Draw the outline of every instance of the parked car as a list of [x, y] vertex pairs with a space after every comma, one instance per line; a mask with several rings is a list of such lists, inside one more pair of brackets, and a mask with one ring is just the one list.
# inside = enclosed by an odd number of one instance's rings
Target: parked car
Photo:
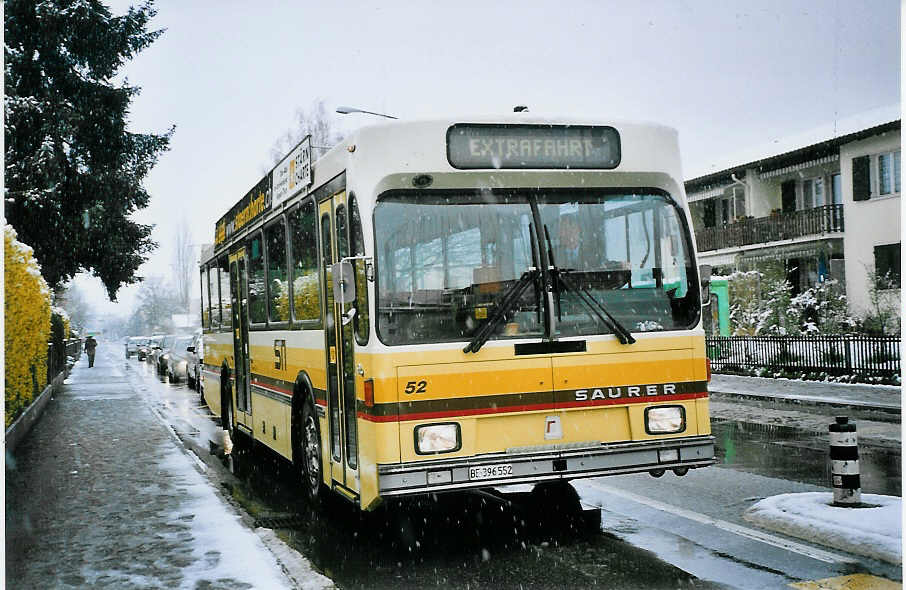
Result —
[[192, 344], [194, 336], [179, 336], [174, 339], [170, 349], [166, 350], [161, 357], [165, 372], [171, 382], [178, 382], [187, 379], [188, 349]]
[[147, 337], [147, 341], [144, 345], [139, 347], [137, 355], [138, 355], [138, 360], [143, 360], [149, 363], [151, 362], [151, 354], [153, 351], [155, 346], [158, 346], [163, 336], [159, 335], [154, 335], [156, 336]]
[[203, 395], [202, 383], [203, 359], [204, 352], [203, 343], [203, 334], [200, 330], [195, 333], [192, 343], [189, 348], [187, 374], [187, 381], [190, 388], [194, 389]]
[[139, 347], [145, 342], [145, 338], [141, 337], [128, 337], [125, 342], [125, 356], [128, 360], [132, 355], [139, 353], [138, 352]]
[[162, 337], [158, 344], [153, 347], [150, 355], [151, 359], [151, 363], [155, 368], [159, 375], [163, 375], [166, 371], [166, 367], [165, 363], [162, 359], [163, 355], [171, 348], [177, 335], [170, 334]]

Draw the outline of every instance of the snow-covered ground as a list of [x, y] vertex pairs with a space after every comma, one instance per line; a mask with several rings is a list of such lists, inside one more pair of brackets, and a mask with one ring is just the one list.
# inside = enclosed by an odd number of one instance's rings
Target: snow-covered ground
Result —
[[853, 553], [897, 564], [902, 563], [902, 545], [901, 498], [881, 495], [862, 494], [862, 502], [877, 507], [865, 508], [852, 508], [836, 507], [832, 505], [832, 492], [809, 492], [803, 493], [783, 494], [766, 498], [756, 503], [745, 512], [743, 517], [756, 525]]
[[232, 583], [247, 584], [257, 588], [285, 588], [294, 587], [310, 589], [333, 588], [332, 581], [311, 569], [307, 561], [300, 566], [284, 556], [279, 565], [275, 559], [274, 549], [284, 545], [266, 530], [252, 531], [241, 523], [240, 516], [213, 492], [209, 483], [195, 468], [184, 453], [173, 450], [161, 465], [162, 469], [179, 474], [184, 495], [179, 514], [172, 514], [173, 521], [187, 521], [191, 528], [193, 559], [191, 564], [183, 570], [184, 587], [194, 588], [211, 580], [228, 580]]

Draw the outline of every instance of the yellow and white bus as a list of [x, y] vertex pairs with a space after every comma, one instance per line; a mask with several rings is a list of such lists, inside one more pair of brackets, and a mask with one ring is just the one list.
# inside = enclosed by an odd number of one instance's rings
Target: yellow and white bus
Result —
[[204, 337], [204, 396], [239, 450], [261, 444], [299, 467], [301, 485], [315, 498], [329, 489], [370, 511], [384, 498], [637, 472], [682, 474], [714, 463], [707, 388], [708, 372], [701, 319], [708, 272], [697, 268], [675, 130], [660, 125], [542, 118], [523, 113], [506, 116], [388, 123], [362, 128], [314, 162], [307, 138], [217, 222], [214, 251], [201, 264]]

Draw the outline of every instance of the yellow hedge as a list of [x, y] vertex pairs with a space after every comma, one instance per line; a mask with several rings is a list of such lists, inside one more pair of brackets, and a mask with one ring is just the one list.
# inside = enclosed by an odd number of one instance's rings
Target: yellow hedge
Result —
[[46, 367], [47, 345], [50, 335], [50, 291], [34, 258], [30, 247], [18, 241], [15, 230], [7, 224], [4, 229], [5, 253], [5, 405], [5, 423], [7, 427], [29, 405], [35, 394], [35, 380], [38, 388], [43, 388], [47, 380]]

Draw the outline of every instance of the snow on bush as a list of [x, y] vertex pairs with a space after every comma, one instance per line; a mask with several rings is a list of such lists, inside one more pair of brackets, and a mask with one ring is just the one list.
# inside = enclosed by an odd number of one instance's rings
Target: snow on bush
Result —
[[4, 282], [5, 286], [5, 423], [8, 427], [29, 404], [38, 390], [47, 382], [47, 344], [50, 335], [51, 295], [30, 247], [18, 241], [16, 232], [9, 224], [4, 227], [5, 255]]
[[849, 314], [847, 300], [841, 284], [834, 280], [822, 281], [796, 296], [792, 296], [792, 287], [786, 279], [781, 268], [766, 266], [763, 272], [756, 270], [735, 272], [728, 277], [730, 306], [731, 334], [741, 336], [784, 336], [828, 334], [840, 335], [852, 333], [858, 322]]
[[798, 333], [798, 327], [794, 318], [788, 313], [791, 297], [791, 286], [780, 273], [753, 270], [735, 272], [728, 276], [731, 334], [741, 336], [787, 335]]
[[58, 315], [62, 319], [64, 326], [64, 338], [69, 339], [71, 336], [71, 320], [69, 315], [65, 309], [61, 307], [57, 306], [52, 306], [51, 309], [52, 314]]

